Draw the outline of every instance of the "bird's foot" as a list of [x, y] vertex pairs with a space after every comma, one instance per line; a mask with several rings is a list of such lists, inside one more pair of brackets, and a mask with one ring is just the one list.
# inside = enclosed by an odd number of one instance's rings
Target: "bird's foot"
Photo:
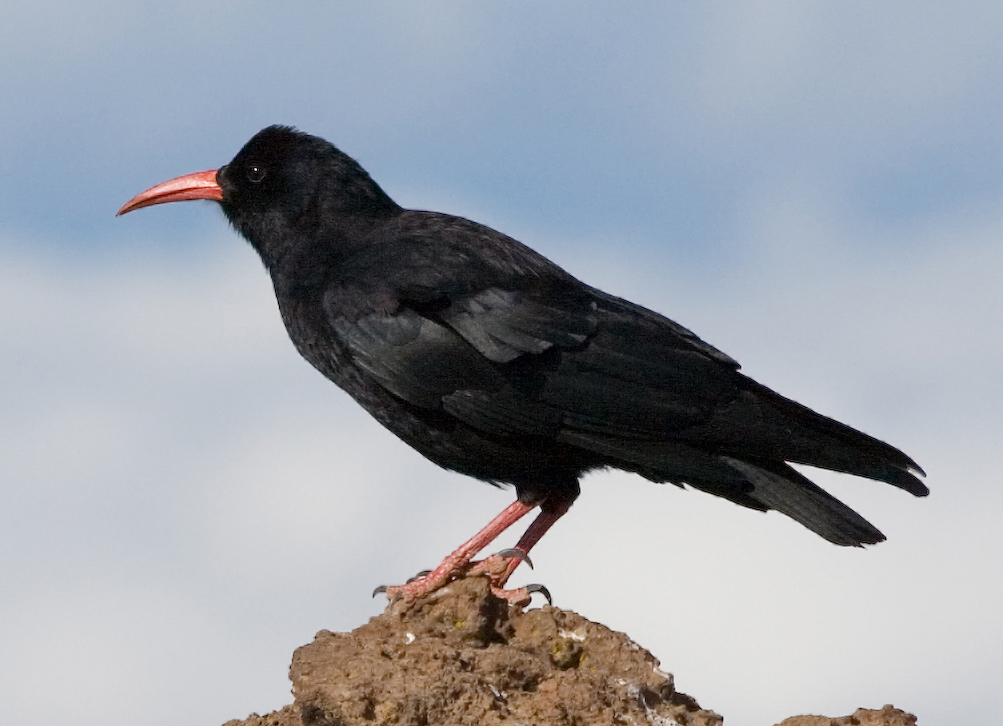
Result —
[[435, 576], [437, 571], [424, 571], [413, 577], [408, 579], [404, 585], [395, 585], [391, 586], [383, 585], [376, 587], [371, 595], [374, 597], [382, 592], [392, 602], [401, 599], [411, 601], [428, 594], [442, 587], [456, 577], [457, 573], [451, 573], [444, 576]]
[[[537, 525], [539, 517], [523, 537], [517, 550], [503, 552], [482, 562], [472, 562], [473, 558], [512, 524], [533, 509], [535, 505], [523, 503], [517, 500], [511, 504], [476, 534], [452, 553], [432, 572], [420, 575], [403, 585], [377, 587], [373, 594], [384, 592], [390, 600], [400, 599], [413, 600], [436, 590], [456, 578], [472, 574], [486, 574], [492, 580], [492, 585], [500, 590], [521, 561], [528, 560], [526, 553], [539, 538], [546, 527], [540, 529]], [[535, 527], [541, 531], [529, 537], [528, 532], [536, 532]], [[522, 544], [525, 539], [529, 544]], [[517, 599], [525, 600], [524, 596]], [[552, 520], [554, 515], [548, 515]]]
[[519, 588], [509, 589], [500, 588], [493, 585], [491, 587], [491, 591], [494, 596], [504, 600], [508, 601], [510, 605], [521, 608], [527, 607], [531, 601], [532, 594], [537, 593], [541, 593], [546, 599], [548, 603], [552, 605], [552, 598], [548, 589], [543, 584], [531, 584]]
[[550, 592], [544, 586], [536, 584], [514, 589], [504, 589], [504, 584], [521, 562], [525, 561], [532, 568], [532, 563], [528, 555], [520, 549], [506, 549], [479, 561], [463, 562], [450, 561], [450, 557], [433, 571], [424, 570], [408, 580], [404, 585], [376, 587], [372, 596], [383, 593], [392, 601], [399, 599], [412, 600], [431, 593], [453, 580], [462, 577], [483, 575], [490, 580], [492, 594], [516, 606], [523, 607], [529, 604], [533, 593], [540, 592], [551, 602]]
[[470, 564], [465, 576], [478, 575], [484, 575], [491, 584], [491, 594], [496, 598], [507, 601], [518, 608], [524, 608], [530, 604], [533, 593], [544, 593], [547, 598], [547, 603], [551, 602], [551, 594], [543, 585], [531, 585], [524, 588], [517, 588], [513, 590], [506, 590], [505, 585], [516, 569], [524, 562], [533, 569], [533, 562], [527, 554], [521, 550], [511, 549], [499, 552], [475, 563]]
[[545, 586], [538, 584], [532, 584], [524, 587], [512, 589], [504, 589], [504, 585], [518, 565], [524, 562], [532, 569], [533, 565], [527, 553], [518, 548], [510, 548], [494, 554], [478, 562], [472, 562], [466, 575], [486, 575], [491, 583], [491, 591], [495, 596], [507, 601], [512, 605], [519, 607], [525, 607], [529, 605], [533, 593], [539, 592], [547, 598], [548, 603], [552, 603], [551, 595]]
[[470, 562], [468, 566], [467, 575], [486, 575], [492, 580], [493, 584], [500, 586], [505, 583], [520, 563], [524, 562], [533, 570], [533, 564], [528, 554], [520, 549], [514, 548], [508, 548], [491, 555], [482, 560]]

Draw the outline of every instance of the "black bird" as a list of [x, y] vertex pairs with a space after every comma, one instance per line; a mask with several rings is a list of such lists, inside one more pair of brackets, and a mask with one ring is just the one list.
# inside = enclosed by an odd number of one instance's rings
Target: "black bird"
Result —
[[[885, 538], [874, 526], [790, 466], [799, 463], [882, 481], [921, 497], [928, 494], [920, 467], [900, 450], [785, 398], [740, 373], [738, 363], [678, 324], [642, 307], [587, 286], [544, 257], [506, 235], [463, 218], [399, 207], [357, 163], [325, 140], [282, 126], [271, 126], [256, 134], [229, 164], [219, 169], [180, 177], [147, 190], [124, 205], [118, 215], [156, 203], [211, 198], [259, 254], [272, 279], [282, 319], [298, 352], [398, 437], [438, 465], [498, 485], [514, 485], [518, 500], [429, 574], [406, 585], [385, 589], [389, 596], [424, 594], [463, 572], [487, 572], [496, 590], [514, 601], [526, 601], [528, 592], [501, 589], [522, 558], [579, 495], [579, 478], [589, 470], [611, 467], [636, 473], [652, 481], [684, 484], [756, 510], [778, 510], [839, 546], [874, 544]], [[475, 564], [470, 560], [508, 526], [539, 505], [541, 512], [515, 547]]]

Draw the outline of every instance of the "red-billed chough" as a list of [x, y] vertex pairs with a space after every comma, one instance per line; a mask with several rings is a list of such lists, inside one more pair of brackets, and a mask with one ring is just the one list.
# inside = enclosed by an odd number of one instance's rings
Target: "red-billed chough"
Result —
[[[685, 328], [656, 313], [586, 285], [518, 241], [467, 219], [399, 207], [355, 161], [324, 140], [279, 125], [257, 133], [229, 164], [219, 169], [180, 177], [147, 190], [124, 205], [119, 213], [170, 201], [208, 198], [219, 203], [230, 222], [258, 252], [272, 279], [282, 319], [299, 353], [397, 436], [436, 464], [495, 484], [514, 485], [518, 500], [429, 574], [406, 585], [386, 588], [388, 595], [414, 596], [432, 590], [460, 573], [487, 572], [497, 592], [524, 603], [529, 593], [500, 589], [525, 555], [577, 497], [582, 474], [608, 466], [636, 473], [652, 481], [688, 485], [756, 510], [779, 510], [836, 545], [874, 544], [885, 539], [876, 528], [789, 465], [795, 462], [886, 482], [920, 497], [928, 493], [919, 466], [901, 451], [781, 396], [740, 373], [738, 364]], [[472, 564], [472, 558], [506, 528], [537, 506], [542, 510], [513, 550]]]

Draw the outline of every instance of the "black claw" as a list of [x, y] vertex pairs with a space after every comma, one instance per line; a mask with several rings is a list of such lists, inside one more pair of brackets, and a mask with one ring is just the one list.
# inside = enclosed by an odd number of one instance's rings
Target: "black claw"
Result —
[[533, 564], [528, 554], [517, 548], [507, 548], [509, 549], [504, 549], [496, 553], [499, 557], [510, 558], [514, 557], [519, 559], [526, 563], [531, 569], [534, 569]]
[[541, 584], [531, 584], [524, 587], [530, 594], [539, 592], [547, 599], [549, 605], [553, 605], [551, 594], [545, 586]]
[[414, 576], [407, 580], [407, 583], [410, 583], [414, 581], [422, 578], [430, 574], [431, 574], [432, 570], [421, 570]]
[[372, 594], [372, 597], [375, 597], [377, 594], [384, 593], [388, 590], [388, 586], [382, 585], [375, 588]]

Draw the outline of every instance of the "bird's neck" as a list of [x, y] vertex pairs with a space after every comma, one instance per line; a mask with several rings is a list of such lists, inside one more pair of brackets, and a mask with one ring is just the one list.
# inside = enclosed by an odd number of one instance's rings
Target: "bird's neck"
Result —
[[274, 283], [277, 294], [292, 297], [312, 297], [321, 293], [326, 285], [337, 279], [345, 261], [373, 243], [374, 234], [385, 221], [371, 218], [359, 219], [328, 217], [325, 226], [310, 230], [284, 229], [281, 234], [272, 233], [260, 236], [245, 235], [260, 256]]
[[267, 269], [272, 273], [297, 270], [315, 263], [329, 267], [337, 265], [339, 259], [352, 255], [370, 242], [373, 232], [402, 210], [395, 205], [376, 214], [369, 210], [363, 214], [325, 209], [315, 213], [293, 217], [280, 211], [260, 213], [244, 220], [238, 215], [228, 215], [233, 226], [251, 245], [259, 255]]

